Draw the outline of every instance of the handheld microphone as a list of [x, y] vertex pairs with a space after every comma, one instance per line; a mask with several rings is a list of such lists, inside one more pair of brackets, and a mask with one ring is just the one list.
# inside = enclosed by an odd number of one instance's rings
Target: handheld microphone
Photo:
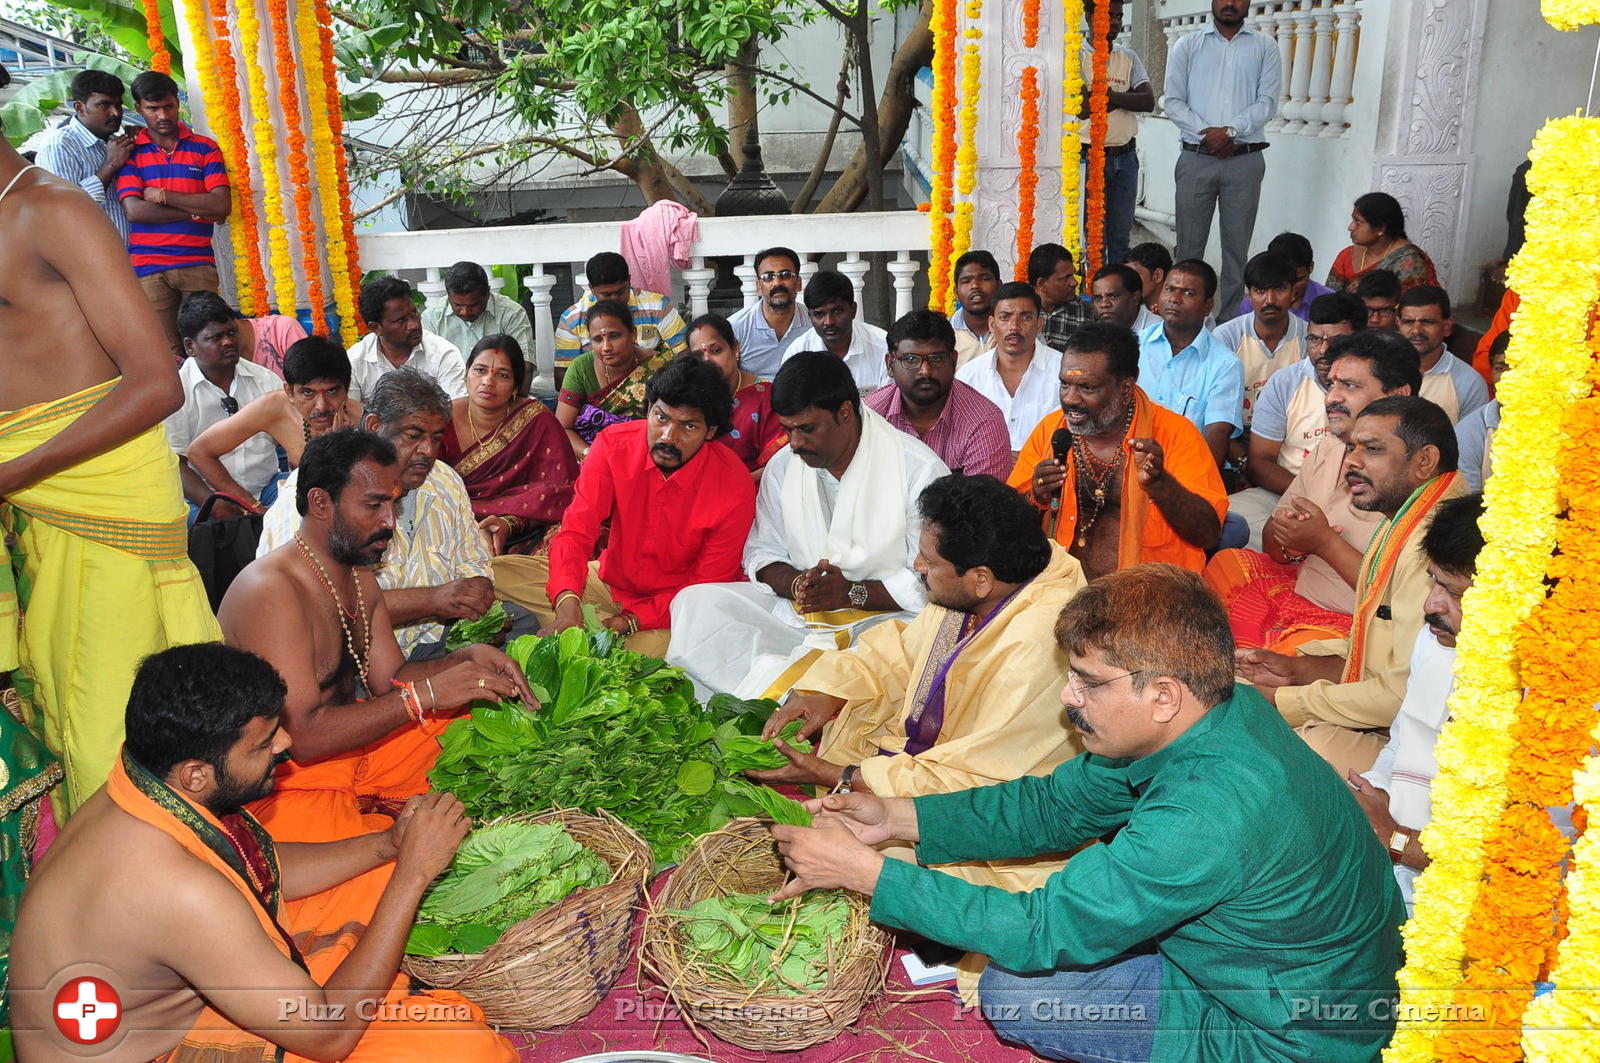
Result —
[[1052, 433], [1051, 444], [1055, 460], [1064, 464], [1067, 453], [1072, 449], [1072, 433], [1067, 428], [1061, 428]]

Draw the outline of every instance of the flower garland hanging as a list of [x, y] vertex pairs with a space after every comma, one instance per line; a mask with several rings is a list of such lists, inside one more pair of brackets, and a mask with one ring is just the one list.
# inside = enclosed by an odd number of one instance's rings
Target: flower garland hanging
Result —
[[[338, 169], [334, 157], [334, 138], [329, 120], [329, 107], [339, 107], [338, 83], [329, 86], [321, 60], [322, 41], [314, 5], [302, 2], [296, 5], [295, 29], [306, 88], [312, 171], [320, 211], [315, 222], [311, 218], [309, 196], [301, 223], [305, 230], [315, 232], [320, 227], [336, 307], [343, 289], [348, 299], [348, 256], [346, 251], [342, 207], [338, 197]], [[327, 334], [326, 297], [322, 289], [320, 261], [316, 270], [316, 285], [309, 290], [316, 333]], [[312, 274], [307, 261], [308, 288]]]
[[[207, 12], [211, 20], [212, 31], [204, 36], [214, 44], [215, 95], [207, 91], [207, 103], [213, 116], [212, 127], [229, 173], [234, 209], [228, 228], [235, 261], [235, 282], [241, 311], [247, 315], [265, 314], [268, 308], [267, 283], [259, 245], [259, 224], [250, 157], [244, 134], [238, 72], [232, 49], [231, 21], [227, 0], [208, 0]], [[185, 5], [192, 15], [200, 10], [198, 2]]]
[[279, 98], [287, 144], [287, 161], [291, 190], [295, 204], [295, 223], [300, 239], [302, 271], [313, 321], [313, 332], [325, 334], [326, 326], [322, 286], [320, 247], [312, 210], [313, 189], [307, 154], [298, 87], [298, 70], [300, 58], [292, 44], [296, 39], [292, 34], [285, 0], [269, 0]]
[[1105, 168], [1108, 113], [1108, 75], [1111, 44], [1110, 35], [1110, 2], [1095, 4], [1092, 22], [1092, 77], [1090, 97], [1090, 139], [1087, 163], [1086, 250], [1085, 275], [1092, 276], [1101, 266], [1104, 252]]
[[953, 279], [950, 275], [953, 231], [953, 208], [952, 183], [956, 152], [955, 134], [956, 78], [955, 46], [957, 30], [956, 0], [934, 0], [932, 27], [934, 40], [932, 110], [933, 115], [932, 166], [930, 221], [931, 225], [929, 271], [930, 307], [942, 313], [950, 313], [953, 293]]
[[[296, 289], [287, 237], [281, 178], [277, 155], [277, 137], [271, 118], [274, 102], [267, 90], [262, 46], [261, 23], [251, 2], [242, 2], [236, 8], [241, 54], [247, 74], [254, 146], [262, 180], [264, 214], [272, 291], [272, 304], [281, 313], [293, 314], [296, 303]], [[283, 4], [286, 0], [270, 0], [270, 4]]]
[[[1485, 546], [1478, 559], [1476, 580], [1463, 601], [1465, 621], [1458, 643], [1451, 719], [1435, 747], [1439, 773], [1433, 785], [1434, 816], [1420, 839], [1433, 861], [1416, 883], [1415, 915], [1405, 928], [1406, 964], [1398, 977], [1402, 992], [1396, 1036], [1384, 1055], [1387, 1063], [1431, 1060], [1438, 1023], [1427, 1019], [1441, 999], [1462, 984], [1467, 932], [1489, 857], [1486, 846], [1507, 804], [1508, 775], [1514, 759], [1511, 730], [1522, 690], [1515, 634], [1545, 597], [1544, 575], [1556, 540], [1561, 439], [1549, 430], [1590, 386], [1586, 325], [1596, 292], [1590, 264], [1600, 260], [1600, 202], [1590, 186], [1590, 176], [1600, 164], [1600, 119], [1571, 118], [1553, 120], [1535, 137], [1528, 180], [1533, 197], [1527, 211], [1527, 241], [1510, 268], [1508, 281], [1523, 295], [1506, 359], [1511, 367], [1498, 386], [1503, 418], [1493, 443], [1498, 474], [1486, 482]], [[1573, 943], [1584, 915], [1573, 892]]]
[[962, 73], [960, 101], [960, 119], [961, 141], [956, 160], [956, 190], [964, 199], [955, 206], [954, 230], [951, 251], [951, 275], [954, 280], [954, 260], [970, 249], [974, 215], [973, 196], [976, 190], [978, 161], [977, 144], [978, 109], [981, 81], [981, 58], [980, 43], [983, 32], [977, 27], [982, 14], [982, 0], [967, 0], [965, 7], [966, 27], [962, 34], [966, 40], [961, 61]]
[[1062, 244], [1067, 248], [1081, 273], [1084, 268], [1080, 224], [1081, 202], [1081, 186], [1080, 179], [1081, 127], [1080, 112], [1082, 108], [1084, 86], [1081, 57], [1083, 42], [1082, 26], [1084, 11], [1082, 0], [1063, 0], [1064, 35], [1062, 69], [1062, 125], [1060, 171], [1062, 194]]
[[143, 10], [146, 28], [147, 43], [151, 51], [150, 66], [153, 71], [167, 74], [171, 74], [171, 59], [161, 15], [159, 0], [143, 0]]
[[[1037, 164], [1040, 113], [1039, 104], [1038, 68], [1028, 65], [1021, 73], [1021, 93], [1022, 105], [1018, 136], [1019, 174], [1018, 181], [1018, 220], [1014, 280], [1028, 281], [1028, 262], [1033, 246], [1038, 175]], [[1037, 27], [1035, 23], [1035, 41], [1037, 37]]]
[[1542, 0], [1541, 8], [1543, 16], [1551, 25], [1560, 30], [1574, 30], [1600, 22], [1600, 0]]
[[[340, 318], [341, 335], [347, 345], [353, 345], [366, 328], [356, 311], [356, 297], [362, 282], [358, 245], [355, 235], [344, 133], [337, 71], [334, 61], [332, 13], [326, 0], [315, 0], [315, 12], [322, 44], [320, 51], [324, 83], [330, 103], [319, 112], [326, 116], [331, 135], [329, 143], [337, 178], [337, 199], [331, 203], [324, 192], [325, 237], [330, 240], [330, 262], [335, 271], [333, 279], [336, 305]], [[332, 235], [336, 230], [341, 235], [336, 252]], [[337, 272], [340, 260], [344, 263], [343, 273]]]

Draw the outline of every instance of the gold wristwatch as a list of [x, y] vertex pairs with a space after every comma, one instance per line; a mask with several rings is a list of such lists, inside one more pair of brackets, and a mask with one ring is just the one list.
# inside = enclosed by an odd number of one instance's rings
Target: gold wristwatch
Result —
[[1390, 836], [1388, 843], [1388, 850], [1393, 862], [1400, 863], [1403, 859], [1405, 850], [1415, 835], [1405, 830], [1395, 830]]

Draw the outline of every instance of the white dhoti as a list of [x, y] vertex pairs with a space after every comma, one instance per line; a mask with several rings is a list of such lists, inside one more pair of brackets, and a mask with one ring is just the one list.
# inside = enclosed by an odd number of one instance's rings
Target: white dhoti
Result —
[[781, 599], [764, 584], [750, 583], [699, 584], [682, 590], [672, 602], [672, 638], [665, 660], [686, 670], [702, 700], [723, 691], [742, 698], [779, 697], [823, 650], [848, 648], [865, 629], [889, 619], [911, 620], [913, 612], [869, 612], [850, 610], [801, 617], [788, 599]]

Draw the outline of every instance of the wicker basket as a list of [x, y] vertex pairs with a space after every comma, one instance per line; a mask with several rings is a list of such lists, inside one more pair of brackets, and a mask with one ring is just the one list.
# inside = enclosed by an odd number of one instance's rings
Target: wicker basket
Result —
[[828, 1041], [856, 1020], [865, 1005], [882, 991], [886, 976], [890, 938], [869, 919], [870, 903], [865, 897], [849, 893], [852, 916], [826, 986], [793, 996], [770, 991], [754, 992], [745, 986], [713, 981], [680, 945], [673, 911], [684, 909], [705, 898], [737, 892], [765, 893], [777, 890], [788, 877], [764, 820], [741, 819], [698, 839], [657, 897], [648, 902], [641, 943], [641, 967], [663, 985], [692, 1029], [702, 1026], [720, 1039], [751, 1050], [797, 1051]]
[[457, 991], [484, 1010], [486, 1021], [496, 1026], [538, 1031], [563, 1026], [586, 1016], [607, 995], [628, 960], [633, 914], [640, 902], [653, 865], [649, 846], [637, 833], [606, 812], [594, 815], [568, 810], [511, 815], [493, 822], [558, 822], [575, 839], [608, 863], [614, 872], [609, 883], [573, 893], [556, 904], [507, 929], [495, 944], [479, 955], [407, 956], [402, 967], [410, 976], [429, 986]]

